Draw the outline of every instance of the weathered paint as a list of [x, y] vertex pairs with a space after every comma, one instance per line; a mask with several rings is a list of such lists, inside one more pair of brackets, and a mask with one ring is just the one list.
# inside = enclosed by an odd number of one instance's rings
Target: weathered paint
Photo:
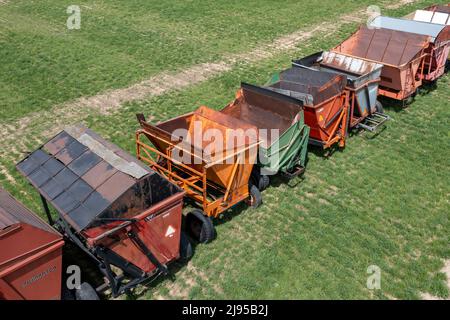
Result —
[[[261, 142], [258, 163], [260, 167], [265, 169], [266, 174], [275, 174], [279, 172], [288, 173], [292, 172], [298, 167], [305, 167], [307, 149], [309, 134], [309, 127], [304, 124], [303, 103], [266, 89], [246, 84], [242, 84], [240, 89], [236, 95], [236, 99], [224, 108], [220, 112], [249, 123], [261, 130], [267, 131], [267, 135], [260, 135]], [[278, 136], [275, 140], [270, 134], [271, 130], [278, 130]]]

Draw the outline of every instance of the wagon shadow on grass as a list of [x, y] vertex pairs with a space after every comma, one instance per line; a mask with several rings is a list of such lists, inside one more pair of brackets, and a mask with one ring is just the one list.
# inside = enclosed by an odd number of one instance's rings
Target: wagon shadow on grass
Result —
[[423, 97], [421, 96], [426, 96], [430, 94], [435, 91], [438, 87], [438, 80], [431, 82], [424, 82], [422, 86], [417, 90], [416, 94], [412, 98], [412, 102], [406, 103], [403, 101], [390, 99], [382, 96], [378, 98], [382, 103], [386, 110], [396, 112], [394, 113], [399, 113], [403, 112], [410, 107], [414, 105], [415, 101], [418, 96]]

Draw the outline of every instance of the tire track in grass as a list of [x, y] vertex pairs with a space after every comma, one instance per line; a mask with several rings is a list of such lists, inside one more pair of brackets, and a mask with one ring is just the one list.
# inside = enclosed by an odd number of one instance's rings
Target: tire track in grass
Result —
[[[83, 97], [71, 102], [56, 106], [47, 111], [40, 111], [24, 117], [11, 123], [0, 123], [0, 134], [2, 138], [0, 142], [0, 159], [14, 163], [20, 160], [20, 154], [29, 150], [26, 144], [32, 139], [39, 144], [53, 136], [67, 125], [83, 121], [91, 114], [108, 114], [117, 110], [126, 103], [145, 99], [152, 96], [159, 96], [173, 90], [180, 90], [205, 81], [230, 70], [241, 64], [251, 64], [274, 56], [282, 52], [294, 50], [299, 43], [306, 41], [320, 33], [330, 34], [343, 25], [348, 23], [363, 22], [366, 17], [366, 9], [364, 8], [350, 14], [345, 14], [335, 21], [324, 22], [307, 29], [301, 29], [295, 32], [281, 37], [270, 43], [262, 45], [248, 52], [226, 56], [220, 63], [205, 63], [193, 66], [177, 73], [171, 73], [165, 72], [126, 88], [112, 90], [90, 97]], [[384, 7], [391, 10], [416, 0], [405, 0], [392, 4], [388, 4]], [[0, 163], [0, 172], [7, 172], [6, 167]], [[14, 178], [8, 175], [8, 182], [15, 183]], [[13, 148], [21, 152], [12, 152]]]

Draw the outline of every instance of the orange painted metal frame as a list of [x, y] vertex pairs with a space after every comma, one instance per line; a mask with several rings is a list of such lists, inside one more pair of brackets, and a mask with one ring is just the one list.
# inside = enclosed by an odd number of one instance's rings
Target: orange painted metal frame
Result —
[[[172, 182], [176, 184], [185, 190], [187, 196], [192, 199], [201, 206], [206, 215], [212, 217], [217, 217], [223, 212], [238, 203], [249, 198], [249, 193], [248, 184], [237, 187], [235, 187], [235, 182], [238, 170], [241, 165], [245, 171], [251, 172], [253, 165], [241, 163], [244, 158], [244, 154], [253, 148], [257, 148], [260, 142], [255, 143], [235, 151], [232, 156], [236, 157], [226, 189], [221, 187], [207, 179], [207, 169], [214, 166], [215, 163], [204, 164], [201, 171], [195, 169], [187, 165], [173, 159], [172, 154], [173, 149], [177, 147], [177, 144], [159, 135], [150, 128], [137, 130], [136, 135], [136, 154], [138, 159], [149, 164], [152, 168], [165, 176]], [[140, 140], [143, 135], [159, 141], [170, 146], [164, 153], [149, 145]], [[196, 156], [191, 150], [183, 149], [183, 151], [194, 157]], [[210, 191], [213, 190], [222, 196], [214, 196]], [[152, 152], [157, 155], [156, 159], [152, 156]]]
[[[311, 129], [318, 128], [321, 133], [324, 134], [327, 139], [322, 141], [322, 145], [324, 149], [330, 148], [333, 144], [338, 143], [340, 148], [345, 146], [348, 129], [349, 115], [349, 90], [344, 90], [341, 95], [336, 96], [329, 99], [319, 104], [312, 107], [305, 106], [305, 122]], [[328, 115], [324, 118], [327, 119], [333, 108], [328, 106], [332, 106], [340, 98], [342, 107], [339, 115], [337, 121], [333, 120], [331, 121], [335, 123], [331, 130], [326, 130], [327, 126], [324, 127], [316, 124], [310, 123], [311, 114], [317, 110], [323, 107], [327, 107], [329, 110]]]

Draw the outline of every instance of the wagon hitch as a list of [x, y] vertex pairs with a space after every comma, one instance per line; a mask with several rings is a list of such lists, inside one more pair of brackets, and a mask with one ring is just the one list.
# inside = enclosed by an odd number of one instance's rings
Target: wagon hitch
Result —
[[281, 172], [282, 176], [288, 179], [293, 179], [293, 178], [298, 176], [304, 173], [305, 171], [305, 167], [300, 166], [296, 166], [292, 171], [286, 171]]
[[383, 113], [375, 112], [370, 116], [365, 118], [363, 122], [358, 124], [357, 127], [371, 132], [375, 132], [379, 127], [387, 121], [391, 119], [390, 116], [387, 115]]

